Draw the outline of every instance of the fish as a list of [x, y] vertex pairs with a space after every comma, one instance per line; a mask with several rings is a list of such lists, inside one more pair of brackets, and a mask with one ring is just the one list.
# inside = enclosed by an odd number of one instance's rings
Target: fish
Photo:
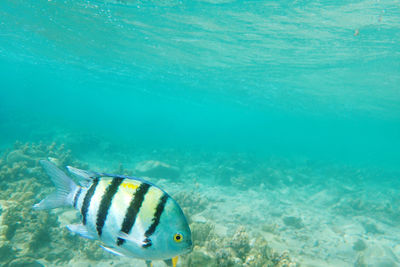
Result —
[[87, 171], [67, 166], [67, 170], [80, 180], [79, 184], [75, 183], [68, 175], [51, 162], [46, 160], [39, 161], [56, 187], [57, 190], [33, 206], [33, 210], [44, 210], [62, 207], [73, 207], [81, 213], [82, 222], [78, 224], [66, 225], [68, 230], [85, 238], [99, 240], [103, 249], [115, 255], [143, 259], [148, 267], [152, 266], [152, 260], [163, 260], [167, 266], [176, 267], [179, 255], [189, 253], [192, 249], [192, 236], [188, 222], [181, 208], [175, 200], [161, 188], [141, 178]]

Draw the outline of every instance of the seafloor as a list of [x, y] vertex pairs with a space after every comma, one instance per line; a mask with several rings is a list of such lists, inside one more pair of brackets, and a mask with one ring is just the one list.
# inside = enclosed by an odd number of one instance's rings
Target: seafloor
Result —
[[[99, 247], [99, 243], [72, 235], [64, 226], [79, 221], [78, 213], [73, 209], [65, 208], [48, 211], [32, 211], [31, 206], [55, 189], [38, 163], [39, 159], [54, 157], [61, 166], [71, 165], [79, 168], [144, 177], [162, 187], [174, 197], [183, 208], [190, 221], [195, 246], [193, 252], [182, 257], [178, 266], [281, 266], [313, 266], [317, 267], [332, 266], [378, 267], [389, 266], [399, 266], [400, 248], [398, 222], [400, 218], [400, 197], [393, 183], [371, 182], [384, 175], [387, 181], [394, 181], [396, 174], [384, 174], [378, 170], [364, 169], [313, 162], [306, 160], [296, 162], [273, 158], [261, 160], [246, 154], [224, 153], [192, 153], [170, 150], [114, 156], [112, 161], [88, 156], [84, 159], [77, 159], [65, 145], [49, 144], [28, 144], [16, 143], [14, 147], [2, 152], [0, 162], [0, 267], [35, 266], [145, 266], [143, 261], [110, 255]], [[155, 262], [155, 266], [164, 266], [163, 262]]]

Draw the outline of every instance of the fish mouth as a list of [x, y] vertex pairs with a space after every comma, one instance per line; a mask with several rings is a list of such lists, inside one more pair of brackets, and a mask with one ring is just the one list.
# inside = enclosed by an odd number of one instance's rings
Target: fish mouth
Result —
[[192, 242], [190, 242], [188, 247], [183, 251], [183, 254], [185, 254], [189, 253], [193, 251], [193, 247], [194, 247]]

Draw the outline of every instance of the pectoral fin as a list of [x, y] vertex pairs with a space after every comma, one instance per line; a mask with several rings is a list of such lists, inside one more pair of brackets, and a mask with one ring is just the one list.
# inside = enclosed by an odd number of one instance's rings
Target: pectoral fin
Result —
[[91, 239], [95, 239], [96, 237], [92, 235], [92, 234], [88, 232], [87, 228], [82, 224], [71, 224], [73, 225], [68, 225], [66, 226], [68, 230], [85, 238]]
[[137, 244], [140, 247], [146, 248], [152, 245], [152, 243], [150, 239], [148, 238], [143, 239], [145, 240], [139, 240], [128, 234], [124, 232], [120, 231], [117, 236], [117, 237], [125, 240], [130, 241]]

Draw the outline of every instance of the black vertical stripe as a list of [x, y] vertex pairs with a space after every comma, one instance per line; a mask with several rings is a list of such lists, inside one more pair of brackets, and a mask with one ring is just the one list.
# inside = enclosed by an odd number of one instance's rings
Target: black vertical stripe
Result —
[[167, 198], [168, 200], [168, 195], [164, 193], [162, 197], [160, 199], [155, 211], [154, 216], [152, 220], [153, 221], [149, 228], [146, 230], [145, 234], [144, 234], [146, 238], [150, 237], [155, 231], [160, 221], [161, 216], [166, 204]]
[[87, 214], [91, 200], [94, 194], [96, 188], [99, 182], [99, 178], [95, 178], [93, 181], [84, 198], [81, 210], [81, 213], [83, 217], [82, 221], [84, 226], [85, 225], [86, 225]]
[[[126, 212], [124, 220], [122, 224], [121, 231], [127, 234], [130, 232], [135, 222], [137, 215], [144, 200], [144, 198], [150, 187], [150, 185], [146, 183], [142, 183], [136, 190], [128, 208]], [[117, 239], [117, 244], [118, 246], [122, 245], [125, 241], [124, 239], [120, 238]]]
[[112, 200], [114, 196], [117, 192], [120, 185], [123, 182], [124, 178], [116, 177], [115, 177], [107, 188], [105, 193], [102, 198], [100, 204], [97, 214], [96, 225], [96, 229], [100, 238], [101, 234], [102, 236], [102, 230], [106, 220], [110, 206], [111, 206]]
[[80, 186], [77, 192], [74, 197], [73, 203], [73, 207], [76, 208], [77, 208], [77, 202], [82, 191], [82, 189]]

